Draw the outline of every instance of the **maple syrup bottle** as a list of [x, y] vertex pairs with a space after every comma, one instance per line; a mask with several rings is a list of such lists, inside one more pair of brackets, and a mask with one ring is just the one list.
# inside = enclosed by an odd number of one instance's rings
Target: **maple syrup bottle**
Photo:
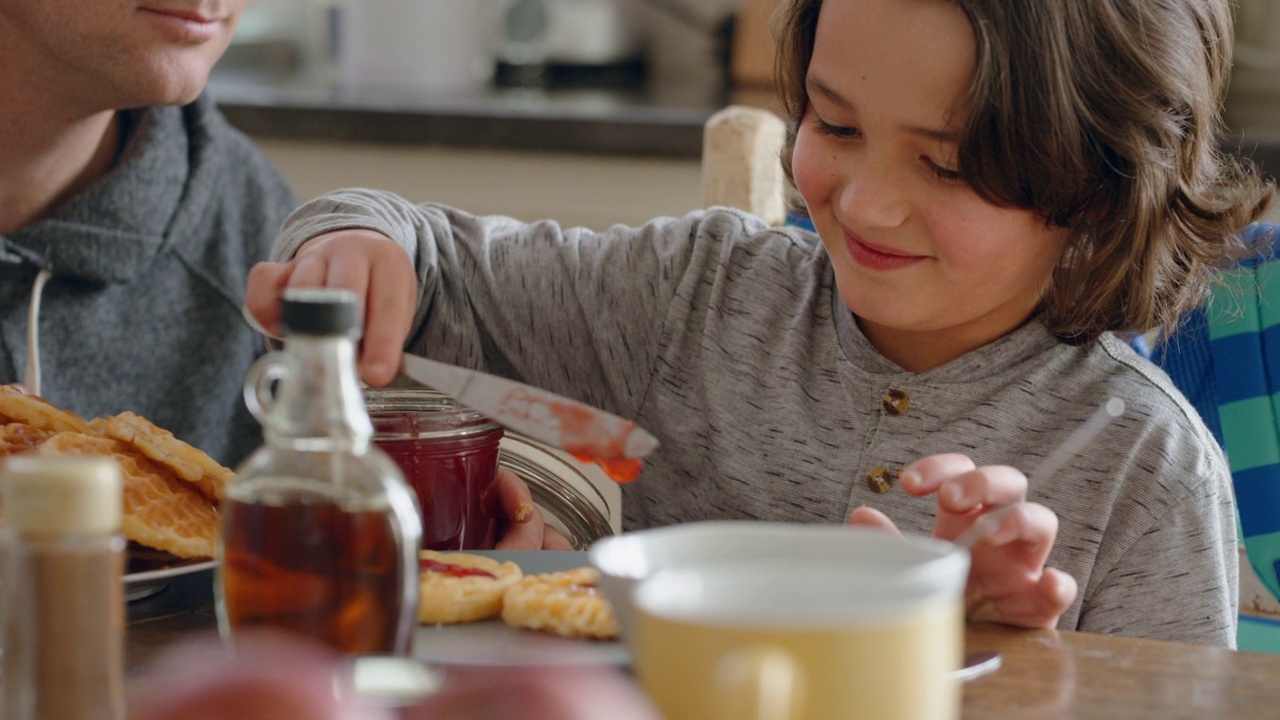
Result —
[[373, 431], [356, 371], [357, 303], [353, 293], [332, 289], [289, 289], [283, 299], [284, 349], [260, 359], [246, 377], [245, 401], [264, 426], [264, 445], [242, 462], [222, 504], [218, 580], [215, 586], [220, 633], [233, 647], [236, 633], [258, 628], [289, 631], [311, 637], [349, 654], [405, 654], [409, 653], [418, 593], [417, 553], [422, 525], [415, 499], [396, 464], [371, 442]]

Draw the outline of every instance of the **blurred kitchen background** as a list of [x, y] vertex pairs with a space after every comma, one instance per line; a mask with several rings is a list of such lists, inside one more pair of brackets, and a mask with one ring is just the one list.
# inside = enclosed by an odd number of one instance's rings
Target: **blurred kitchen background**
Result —
[[[773, 47], [766, 21], [777, 0], [251, 0], [232, 46], [216, 70], [209, 88], [229, 119], [256, 139], [304, 198], [338, 187], [365, 185], [394, 190], [412, 199], [446, 202], [475, 212], [508, 214], [528, 220], [546, 217], [597, 228], [617, 222], [638, 223], [656, 215], [681, 214], [700, 206], [699, 160], [702, 125], [709, 115], [730, 102], [774, 107], [771, 88]], [[1280, 167], [1280, 0], [1238, 0], [1236, 68], [1226, 110], [1228, 126], [1223, 142], [1242, 147], [1273, 173]]]

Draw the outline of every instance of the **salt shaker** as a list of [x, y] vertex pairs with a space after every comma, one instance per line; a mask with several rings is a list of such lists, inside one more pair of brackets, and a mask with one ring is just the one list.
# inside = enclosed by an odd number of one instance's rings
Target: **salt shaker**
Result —
[[5, 527], [0, 532], [0, 614], [3, 618], [3, 717], [7, 720], [112, 720], [125, 718], [123, 655], [124, 613], [123, 582], [126, 543], [120, 532], [122, 517], [122, 487], [119, 467], [111, 459], [49, 455], [17, 455], [6, 459], [2, 482]]

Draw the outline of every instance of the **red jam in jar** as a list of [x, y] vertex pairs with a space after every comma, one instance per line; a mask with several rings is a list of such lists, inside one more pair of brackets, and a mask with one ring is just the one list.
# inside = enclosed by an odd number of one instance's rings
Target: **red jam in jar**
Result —
[[435, 391], [424, 388], [385, 388], [366, 390], [366, 402], [375, 432], [373, 441], [399, 465], [408, 483], [416, 493], [423, 518], [422, 548], [440, 551], [492, 549], [495, 543], [498, 502], [496, 479], [502, 426], [483, 415]]

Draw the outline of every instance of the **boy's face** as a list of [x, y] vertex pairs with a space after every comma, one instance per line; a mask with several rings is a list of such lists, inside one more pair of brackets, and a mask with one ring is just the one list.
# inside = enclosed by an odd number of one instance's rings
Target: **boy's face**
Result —
[[10, 79], [1, 80], [7, 87], [20, 82], [28, 93], [38, 93], [66, 106], [69, 112], [90, 112], [155, 104], [184, 104], [194, 99], [204, 87], [210, 69], [226, 49], [248, 0], [0, 0], [0, 61]]
[[807, 83], [810, 104], [797, 132], [792, 172], [833, 263], [839, 292], [872, 343], [888, 357], [914, 372], [932, 368], [1010, 332], [1030, 317], [1064, 248], [1067, 233], [1026, 211], [993, 206], [955, 177], [957, 147], [949, 136], [949, 122], [963, 98], [974, 67], [976, 51], [972, 31], [963, 10], [945, 0], [826, 0], [822, 6]]

